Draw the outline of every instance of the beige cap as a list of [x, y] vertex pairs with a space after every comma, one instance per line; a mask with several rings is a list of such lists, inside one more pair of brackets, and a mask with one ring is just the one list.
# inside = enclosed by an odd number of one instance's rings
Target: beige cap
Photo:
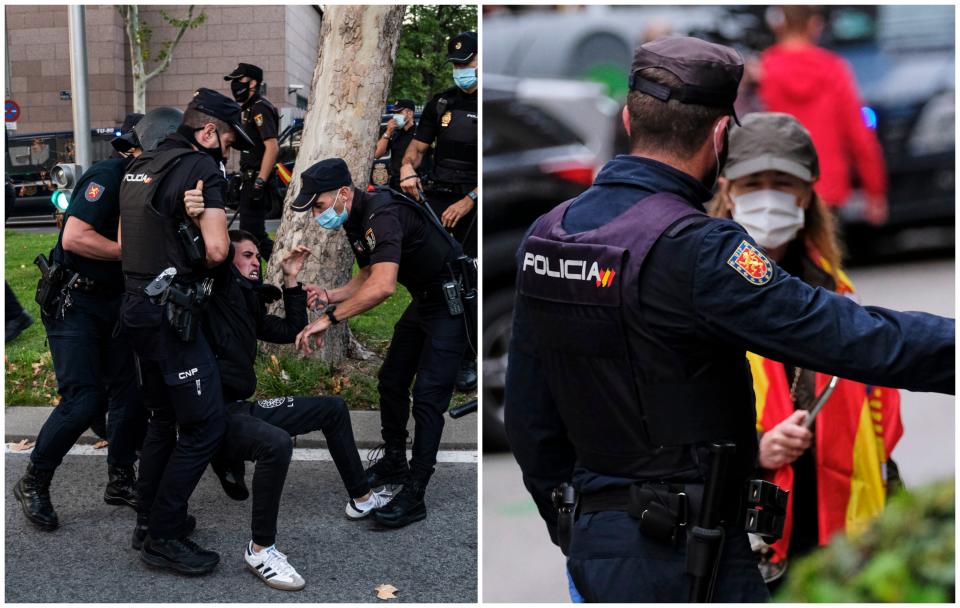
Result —
[[750, 113], [743, 117], [741, 125], [730, 130], [728, 159], [722, 175], [729, 179], [736, 179], [751, 174], [769, 170], [781, 171], [812, 183], [819, 175], [818, 157], [810, 135], [806, 128], [789, 114], [772, 112]]

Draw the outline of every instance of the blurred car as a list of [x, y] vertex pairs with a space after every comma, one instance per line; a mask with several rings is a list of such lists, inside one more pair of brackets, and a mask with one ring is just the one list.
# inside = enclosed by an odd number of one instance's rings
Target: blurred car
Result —
[[[61, 131], [26, 134], [16, 134], [6, 133], [5, 174], [16, 193], [15, 203], [6, 215], [8, 220], [21, 221], [31, 218], [53, 219], [55, 210], [51, 203], [51, 196], [56, 189], [51, 181], [50, 172], [58, 163], [75, 163], [74, 136], [73, 131]], [[93, 163], [109, 158], [114, 151], [109, 141], [119, 135], [119, 130], [111, 128], [91, 130], [91, 154]]]
[[864, 120], [875, 129], [884, 152], [888, 175], [889, 219], [884, 226], [874, 228], [863, 220], [864, 199], [860, 192], [840, 210], [847, 246], [854, 261], [930, 245], [952, 249], [954, 242], [954, 221], [956, 206], [955, 173], [955, 85], [954, 6], [881, 6], [835, 8], [829, 13], [828, 28], [830, 46], [851, 64], [864, 100]]
[[483, 209], [483, 350], [482, 354], [484, 450], [507, 449], [503, 425], [503, 404], [506, 366], [514, 299], [515, 254], [525, 232], [535, 219], [558, 204], [576, 196], [590, 186], [599, 164], [597, 154], [586, 145], [584, 139], [567, 126], [567, 122], [532, 102], [518, 98], [515, 87], [496, 88], [485, 78], [483, 97], [483, 183], [481, 188]]

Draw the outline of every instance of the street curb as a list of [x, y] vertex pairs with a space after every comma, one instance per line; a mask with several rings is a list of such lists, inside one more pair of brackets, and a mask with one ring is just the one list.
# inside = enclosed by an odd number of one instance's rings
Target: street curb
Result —
[[[5, 442], [15, 443], [25, 439], [34, 442], [44, 422], [55, 408], [47, 406], [7, 406], [5, 410]], [[477, 450], [477, 416], [469, 415], [462, 418], [454, 419], [446, 418], [440, 445], [440, 450]], [[369, 449], [382, 443], [380, 431], [380, 415], [378, 411], [350, 411], [351, 422], [356, 442], [358, 448]], [[316, 432], [295, 437], [295, 446], [303, 448], [328, 448], [326, 441], [321, 432]], [[100, 439], [88, 429], [76, 443], [80, 444], [94, 444]], [[409, 433], [413, 436], [413, 419], [412, 414], [408, 424]]]

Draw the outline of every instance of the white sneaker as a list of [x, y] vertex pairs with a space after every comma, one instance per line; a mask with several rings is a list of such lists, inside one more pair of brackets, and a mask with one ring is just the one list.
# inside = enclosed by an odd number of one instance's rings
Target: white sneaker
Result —
[[345, 511], [347, 517], [354, 520], [363, 518], [370, 514], [371, 512], [388, 504], [393, 497], [393, 493], [385, 488], [371, 492], [370, 498], [367, 501], [358, 503], [353, 498], [347, 503]]
[[259, 576], [268, 586], [278, 589], [292, 591], [302, 590], [305, 586], [305, 581], [288, 562], [286, 555], [277, 550], [275, 545], [266, 548], [259, 552], [253, 552], [253, 545], [251, 540], [245, 551], [245, 561], [250, 570]]

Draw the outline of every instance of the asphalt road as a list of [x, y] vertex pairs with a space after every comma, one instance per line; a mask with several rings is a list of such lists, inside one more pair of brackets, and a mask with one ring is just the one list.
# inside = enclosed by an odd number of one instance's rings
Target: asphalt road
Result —
[[[569, 602], [562, 554], [549, 540], [546, 529], [522, 483], [519, 469], [510, 454], [483, 454], [483, 585], [485, 602]], [[907, 487], [916, 487], [935, 480], [954, 477], [955, 471], [955, 397], [947, 395], [901, 391], [901, 415], [905, 431], [893, 454]], [[848, 273], [858, 292], [862, 303], [901, 310], [917, 310], [955, 317], [955, 278], [954, 261], [950, 259], [903, 263], [853, 269]]]
[[427, 492], [428, 519], [399, 530], [381, 529], [371, 521], [349, 521], [343, 513], [347, 498], [332, 461], [296, 461], [291, 464], [281, 507], [277, 545], [308, 584], [301, 593], [272, 590], [246, 569], [242, 552], [249, 538], [250, 503], [228, 500], [209, 468], [191, 500], [190, 510], [199, 521], [192, 538], [202, 546], [219, 552], [222, 560], [213, 573], [197, 579], [148, 568], [129, 544], [135, 516], [130, 508], [106, 506], [101, 497], [106, 478], [105, 456], [67, 456], [54, 478], [51, 492], [62, 526], [54, 532], [41, 532], [24, 518], [11, 490], [27, 464], [27, 454], [9, 453], [5, 457], [6, 565], [6, 602], [245, 602], [378, 602], [374, 588], [389, 583], [398, 589], [396, 602], [477, 602], [477, 464], [440, 463]]

